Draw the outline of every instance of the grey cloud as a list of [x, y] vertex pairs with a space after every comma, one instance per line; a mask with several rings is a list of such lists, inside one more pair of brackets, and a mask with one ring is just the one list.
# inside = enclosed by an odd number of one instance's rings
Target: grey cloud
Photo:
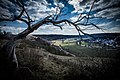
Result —
[[26, 2], [27, 4], [26, 8], [28, 13], [31, 15], [29, 16], [41, 18], [44, 17], [41, 15], [46, 15], [48, 11], [47, 8], [47, 6], [41, 3], [46, 1], [44, 0], [43, 0], [39, 2], [39, 0], [33, 0], [35, 1], [30, 1]]
[[102, 10], [110, 8], [115, 8], [120, 7], [119, 3], [120, 5], [120, 0], [99, 0], [99, 1], [95, 3], [94, 8], [96, 10]]
[[120, 19], [117, 19], [115, 20], [120, 22]]
[[[1, 0], [0, 5], [0, 17], [1, 21], [3, 19], [12, 19], [10, 20], [14, 19], [15, 14], [17, 16], [18, 16], [20, 12], [19, 10], [18, 12], [18, 8], [20, 8], [15, 2], [15, 0]], [[31, 0], [33, 1], [29, 0], [23, 0], [24, 4], [25, 2], [26, 10], [27, 10], [29, 11], [27, 12], [31, 14], [29, 15], [41, 13], [43, 12], [41, 11], [45, 12], [44, 9], [45, 11], [45, 6], [43, 9], [42, 7], [44, 6], [39, 4], [45, 3], [44, 4], [44, 5], [48, 5], [47, 4], [46, 0]]]
[[0, 8], [0, 12], [1, 10], [0, 15], [0, 19], [9, 19], [11, 17], [11, 13], [10, 15], [9, 10], [5, 9], [1, 7]]
[[15, 4], [14, 4], [8, 0], [1, 0], [0, 5], [0, 19], [4, 19], [3, 18], [5, 19], [14, 18], [14, 14], [16, 14], [16, 8]]
[[115, 16], [120, 17], [120, 7], [119, 3], [120, 5], [120, 0], [100, 0], [96, 2], [94, 6], [93, 11], [97, 13], [95, 15], [99, 16], [100, 17], [104, 17], [110, 19], [111, 18], [115, 18], [117, 17]]
[[80, 3], [80, 5], [85, 5], [93, 0], [82, 0]]
[[107, 9], [100, 11], [95, 14], [95, 16], [100, 17], [109, 18], [107, 19], [114, 18], [118, 15], [120, 15], [120, 8], [110, 8], [112, 9]]

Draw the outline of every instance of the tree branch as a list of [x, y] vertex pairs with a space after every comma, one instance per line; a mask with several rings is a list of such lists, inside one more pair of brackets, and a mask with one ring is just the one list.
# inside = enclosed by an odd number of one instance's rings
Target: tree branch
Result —
[[86, 25], [88, 23], [89, 17], [93, 7], [95, 2], [95, 0], [94, 0], [91, 7], [87, 17]]
[[[33, 32], [33, 31], [38, 29], [38, 28], [44, 24], [52, 23], [55, 27], [56, 26], [60, 27], [61, 30], [62, 28], [62, 26], [58, 24], [63, 23], [67, 23], [71, 26], [72, 24], [78, 32], [80, 36], [80, 33], [91, 36], [88, 34], [83, 32], [81, 28], [80, 29], [80, 25], [85, 26], [91, 25], [97, 28], [98, 29], [102, 29], [100, 28], [94, 24], [92, 23], [88, 23], [88, 20], [91, 19], [90, 14], [91, 11], [93, 7], [95, 0], [93, 2], [89, 12], [87, 16], [83, 16], [82, 18], [82, 12], [80, 15], [77, 20], [78, 21], [73, 22], [69, 20], [66, 19], [62, 20], [57, 20], [60, 15], [61, 15], [62, 11], [63, 8], [60, 8], [59, 5], [57, 11], [56, 9], [56, 14], [55, 15], [57, 16], [55, 16], [52, 18], [52, 15], [46, 17], [42, 20], [32, 25], [30, 25], [32, 20], [31, 20], [29, 15], [25, 8], [24, 3], [19, 1], [20, 0], [16, 0], [18, 1], [16, 2], [22, 9], [22, 10], [19, 16], [14, 19], [15, 20], [19, 20], [24, 22], [28, 25], [27, 29], [26, 29], [22, 32], [20, 33], [14, 38], [15, 40], [20, 39], [25, 37], [29, 34]], [[85, 23], [79, 23], [83, 20], [86, 19], [87, 19], [87, 22]], [[25, 12], [26, 15], [24, 16], [28, 19], [26, 20], [23, 18], [22, 17]], [[59, 10], [60, 10], [58, 14], [57, 13], [59, 8]], [[51, 17], [52, 19], [50, 19]]]

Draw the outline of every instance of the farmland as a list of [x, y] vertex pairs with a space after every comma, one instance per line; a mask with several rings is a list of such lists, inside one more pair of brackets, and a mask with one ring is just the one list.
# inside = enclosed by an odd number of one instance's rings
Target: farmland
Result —
[[76, 44], [76, 41], [73, 39], [66, 39], [66, 41], [65, 39], [63, 43], [63, 40], [56, 40], [52, 41], [54, 45], [56, 45], [60, 46], [64, 49], [80, 57], [82, 56], [83, 58], [83, 56], [98, 57], [113, 57], [111, 58], [116, 57], [116, 54], [118, 54], [120, 50], [116, 48], [117, 49], [109, 48], [90, 48], [85, 46], [89, 44], [85, 42], [81, 42], [81, 46]]

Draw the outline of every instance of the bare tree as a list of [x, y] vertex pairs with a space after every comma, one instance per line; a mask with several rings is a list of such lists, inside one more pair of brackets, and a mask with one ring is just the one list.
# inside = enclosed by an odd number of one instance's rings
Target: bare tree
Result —
[[[80, 27], [81, 26], [88, 26], [90, 25], [96, 27], [98, 29], [102, 29], [100, 28], [93, 23], [90, 23], [89, 20], [94, 18], [96, 17], [92, 17], [90, 14], [94, 5], [95, 1], [95, 0], [93, 2], [88, 13], [89, 14], [84, 13], [80, 13], [77, 20], [76, 21], [72, 21], [65, 19], [61, 20], [57, 19], [61, 16], [63, 16], [67, 14], [63, 14], [63, 11], [64, 7], [61, 8], [59, 4], [57, 4], [56, 13], [53, 15], [46, 16], [46, 17], [34, 24], [30, 24], [35, 21], [31, 19], [30, 16], [27, 11], [25, 7], [25, 4], [21, 1], [23, 0], [16, 0], [15, 4], [19, 7], [19, 10], [17, 10], [21, 13], [18, 16], [14, 15], [14, 18], [4, 19], [5, 18], [1, 19], [0, 20], [1, 21], [14, 21], [19, 20], [26, 23], [27, 24], [27, 28], [26, 29], [15, 36], [9, 35], [4, 32], [2, 35], [3, 35], [3, 38], [8, 39], [10, 40], [7, 42], [8, 43], [4, 45], [1, 51], [4, 53], [7, 53], [7, 55], [5, 55], [11, 59], [11, 62], [15, 62], [16, 65], [13, 67], [17, 67], [18, 64], [15, 52], [14, 49], [15, 51], [15, 45], [16, 45], [15, 43], [17, 40], [25, 38], [28, 34], [32, 33], [33, 31], [38, 29], [38, 28], [44, 24], [52, 24], [52, 25], [60, 27], [61, 30], [62, 28], [61, 24], [60, 26], [61, 23], [66, 25], [73, 26], [78, 32], [80, 36], [82, 34], [80, 33], [94, 37], [84, 32]], [[83, 23], [80, 21], [85, 20], [85, 22]], [[86, 29], [85, 27], [85, 30], [89, 28], [91, 27], [87, 27]], [[85, 14], [87, 15], [83, 16], [81, 15]], [[8, 63], [7, 65], [9, 65]]]
[[[62, 29], [62, 26], [60, 24], [62, 23], [67, 24], [68, 22], [68, 25], [73, 26], [74, 26], [77, 31], [78, 31], [79, 35], [80, 35], [80, 33], [91, 36], [83, 31], [86, 30], [90, 28], [91, 27], [86, 27], [85, 29], [81, 29], [80, 26], [88, 26], [90, 25], [96, 27], [97, 29], [101, 29], [102, 31], [102, 28], [98, 27], [96, 24], [92, 23], [89, 22], [90, 19], [97, 18], [101, 18], [99, 17], [94, 17], [90, 16], [90, 14], [94, 5], [95, 1], [95, 0], [93, 2], [88, 13], [80, 13], [80, 15], [79, 15], [77, 20], [75, 21], [71, 21], [66, 19], [60, 20], [58, 18], [65, 15], [66, 14], [61, 14], [64, 12], [62, 12], [64, 8], [64, 7], [61, 8], [58, 3], [57, 6], [56, 11], [54, 15], [53, 14], [45, 17], [45, 18], [42, 19], [44, 20], [39, 21], [36, 23], [32, 25], [30, 24], [35, 21], [31, 19], [30, 16], [26, 10], [24, 3], [23, 4], [22, 0], [16, 0], [16, 4], [20, 7], [21, 10], [18, 11], [21, 11], [19, 15], [18, 16], [14, 15], [14, 18], [10, 19], [12, 18], [8, 19], [0, 19], [0, 21], [14, 21], [19, 20], [26, 23], [28, 26], [24, 31], [20, 33], [16, 36], [11, 38], [13, 40], [17, 40], [23, 38], [24, 38], [29, 34], [33, 32], [33, 31], [38, 29], [38, 28], [44, 24], [48, 24], [50, 23], [54, 25], [55, 26], [61, 27], [59, 28]], [[83, 23], [80, 21], [85, 20], [85, 22]], [[85, 16], [81, 16], [84, 14], [86, 14]]]

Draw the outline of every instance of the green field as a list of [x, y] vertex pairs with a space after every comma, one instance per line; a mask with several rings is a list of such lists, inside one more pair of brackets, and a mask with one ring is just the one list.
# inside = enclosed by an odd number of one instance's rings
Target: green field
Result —
[[[83, 46], [77, 45], [75, 41], [70, 40], [66, 40], [63, 42], [60, 40], [54, 40], [53, 43], [54, 41], [54, 45], [56, 45], [60, 46], [64, 49], [72, 53], [73, 54], [77, 55], [78, 56], [82, 56], [83, 58], [83, 56], [98, 57], [116, 57], [116, 56], [119, 52], [119, 50], [118, 49], [104, 48], [90, 48]], [[88, 43], [83, 42], [80, 44], [84, 45]]]

